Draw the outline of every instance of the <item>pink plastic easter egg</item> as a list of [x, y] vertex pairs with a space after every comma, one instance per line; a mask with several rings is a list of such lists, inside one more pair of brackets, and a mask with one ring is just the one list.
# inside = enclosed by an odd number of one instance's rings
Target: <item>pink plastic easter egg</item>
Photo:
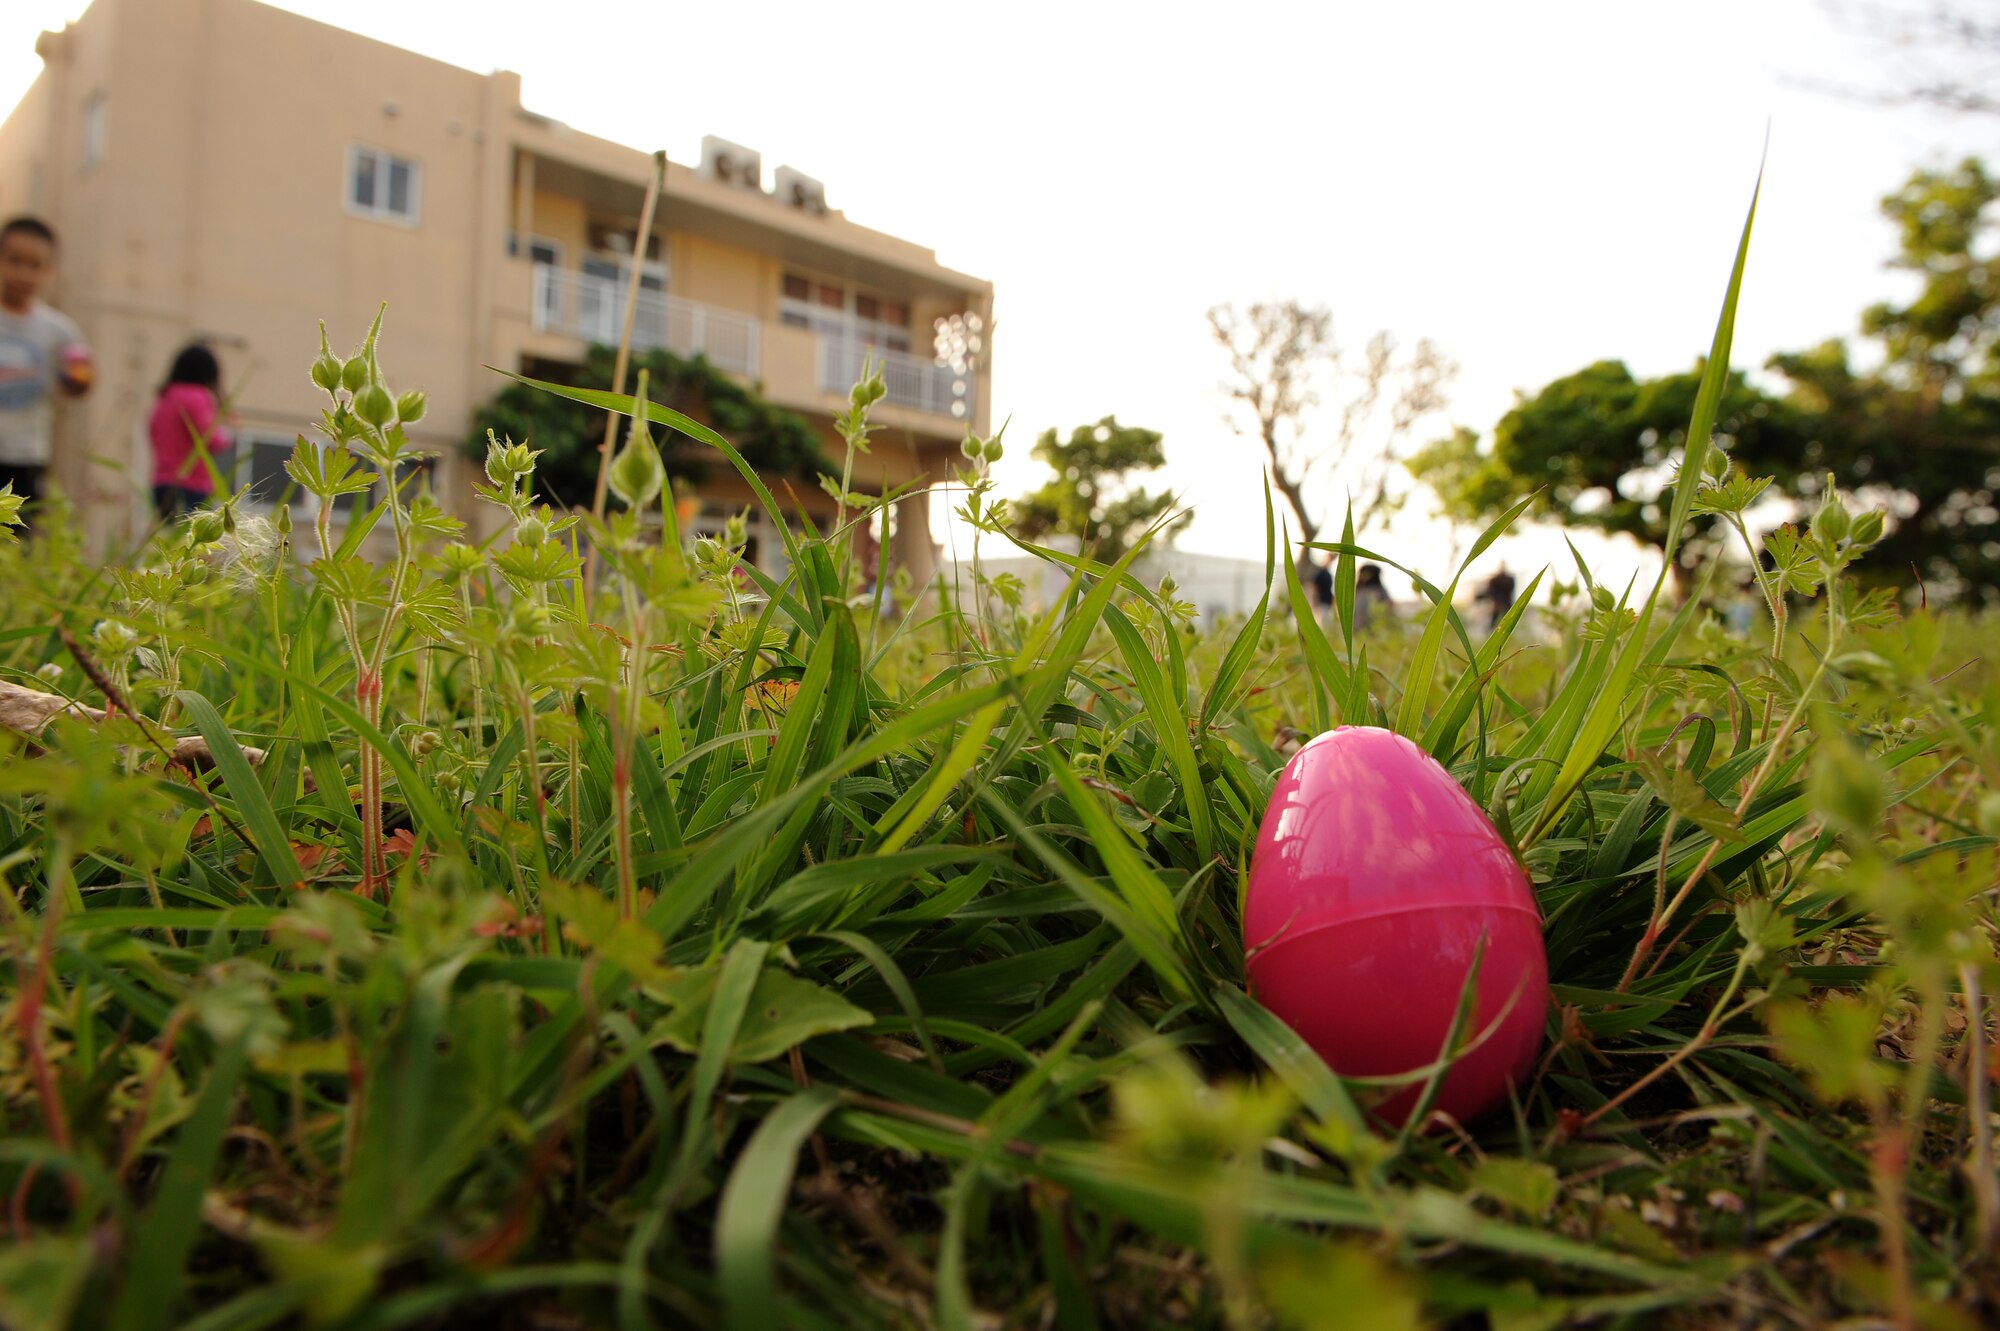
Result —
[[[1243, 915], [1250, 987], [1258, 1001], [1293, 1028], [1338, 1074], [1355, 1077], [1404, 1075], [1438, 1060], [1480, 938], [1487, 938], [1469, 1034], [1495, 1029], [1451, 1067], [1435, 1106], [1464, 1123], [1507, 1101], [1509, 1084], [1524, 1088], [1540, 1047], [1549, 994], [1540, 915], [1523, 869], [1484, 812], [1442, 766], [1408, 739], [1377, 727], [1342, 727], [1309, 741], [1289, 762], [1277, 783], [1256, 845]], [[1375, 1112], [1399, 1125], [1414, 1107], [1418, 1085], [1396, 1093]]]

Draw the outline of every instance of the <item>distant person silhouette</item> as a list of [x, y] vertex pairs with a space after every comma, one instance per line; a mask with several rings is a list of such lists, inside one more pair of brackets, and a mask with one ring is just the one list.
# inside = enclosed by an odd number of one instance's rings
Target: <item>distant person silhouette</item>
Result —
[[162, 521], [170, 521], [207, 503], [212, 498], [217, 474], [227, 474], [228, 466], [221, 459], [233, 442], [222, 419], [219, 401], [221, 370], [213, 350], [197, 342], [180, 349], [154, 402], [148, 424], [153, 457], [152, 492], [155, 508]]
[[1315, 569], [1313, 577], [1313, 598], [1316, 618], [1323, 624], [1327, 623], [1335, 602], [1335, 582], [1333, 570], [1334, 557], [1330, 554]]
[[1354, 623], [1357, 630], [1367, 628], [1378, 611], [1385, 616], [1394, 616], [1394, 603], [1383, 582], [1381, 566], [1373, 563], [1360, 565], [1356, 575], [1354, 610]]
[[1478, 598], [1490, 605], [1489, 632], [1495, 630], [1514, 604], [1516, 595], [1516, 581], [1503, 563], [1485, 585]]
[[56, 395], [76, 397], [88, 391], [93, 377], [91, 355], [75, 322], [38, 298], [54, 275], [57, 248], [56, 232], [38, 218], [17, 215], [0, 224], [0, 486], [23, 498], [30, 512], [42, 500], [45, 474], [51, 465]]

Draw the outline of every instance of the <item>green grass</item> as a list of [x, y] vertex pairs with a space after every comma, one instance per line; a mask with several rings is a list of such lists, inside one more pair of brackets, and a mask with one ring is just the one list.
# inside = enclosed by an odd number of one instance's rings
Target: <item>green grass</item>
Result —
[[[1128, 570], [1046, 550], [1072, 587], [1046, 614], [996, 595], [887, 617], [848, 564], [848, 532], [786, 523], [783, 580], [743, 568], [728, 540], [681, 546], [643, 427], [612, 478], [636, 510], [576, 524], [533, 505], [532, 456], [498, 443], [488, 473], [502, 534], [478, 547], [410, 488], [401, 426], [422, 404], [387, 392], [373, 331], [360, 354], [317, 363], [335, 455], [301, 449], [294, 480], [328, 495], [374, 474], [403, 481], [361, 524], [395, 552], [378, 566], [333, 528], [183, 526], [101, 575], [53, 514], [33, 545], [0, 547], [0, 677], [103, 703], [106, 686], [165, 728], [207, 739], [213, 770], [168, 769], [151, 734], [118, 717], [0, 740], [0, 931], [8, 1020], [0, 1026], [0, 1325], [11, 1327], [985, 1327], [1818, 1326], [1843, 1317], [1950, 1327], [1991, 1320], [1996, 1227], [1983, 1001], [1994, 975], [1995, 689], [1982, 663], [1991, 621], [1885, 609], [1844, 580], [1872, 529], [1833, 501], [1780, 570], [1796, 609], [1783, 644], [1731, 638], [1700, 603], [1574, 584], [1534, 635], [1519, 616], [1482, 638], [1450, 608], [1458, 570], [1411, 570], [1432, 605], [1406, 633], [1288, 619], [1301, 595], [1285, 535], [1270, 532], [1271, 594], [1245, 622], [1206, 638]], [[1554, 996], [1546, 1057], [1509, 1112], [1424, 1133], [1370, 1126], [1383, 1087], [1342, 1080], [1245, 992], [1239, 905], [1260, 816], [1295, 736], [1338, 723], [1392, 725], [1444, 761], [1522, 853], [1543, 908]], [[1709, 449], [1675, 513], [1726, 516], [1728, 463]], [[726, 439], [655, 406], [649, 425], [680, 431], [757, 481]], [[1347, 603], [1363, 546], [1349, 529], [1333, 549]], [[954, 483], [983, 521], [988, 484], [978, 461]], [[1741, 254], [1712, 363], [1726, 364]], [[311, 577], [266, 546], [298, 537]], [[844, 425], [865, 448], [867, 384]], [[635, 399], [561, 390], [630, 415]]]

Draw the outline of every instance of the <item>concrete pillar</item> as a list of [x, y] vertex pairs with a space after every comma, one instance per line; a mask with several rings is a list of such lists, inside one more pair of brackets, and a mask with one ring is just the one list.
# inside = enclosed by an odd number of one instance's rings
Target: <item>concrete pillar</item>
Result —
[[532, 152], [522, 150], [515, 153], [515, 188], [513, 229], [519, 254], [525, 257], [534, 226], [534, 198], [536, 186], [536, 158]]
[[937, 565], [937, 547], [932, 537], [930, 519], [931, 496], [920, 492], [896, 504], [895, 525], [891, 546], [892, 568], [908, 569], [913, 591], [920, 595], [927, 591], [934, 578]]

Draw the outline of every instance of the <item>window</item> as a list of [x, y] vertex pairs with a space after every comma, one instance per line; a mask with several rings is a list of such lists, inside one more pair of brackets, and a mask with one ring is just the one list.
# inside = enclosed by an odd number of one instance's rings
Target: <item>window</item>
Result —
[[[568, 281], [563, 272], [565, 249], [561, 242], [543, 236], [531, 235], [527, 237], [526, 253], [534, 268], [535, 327], [539, 330], [559, 324]], [[521, 236], [511, 233], [508, 238], [508, 254], [519, 255]]]
[[421, 170], [417, 163], [386, 153], [356, 145], [349, 149], [346, 203], [349, 211], [362, 216], [415, 224], [419, 214]]
[[81, 165], [86, 171], [102, 161], [106, 149], [107, 115], [105, 94], [99, 92], [92, 95], [84, 104], [81, 121], [82, 129]]
[[[630, 257], [614, 254], [591, 254], [581, 260], [581, 271], [587, 276], [597, 278], [614, 285], [619, 301], [623, 299], [625, 290], [630, 281], [633, 263]], [[665, 292], [668, 274], [665, 264], [649, 259], [641, 266], [639, 280], [641, 290], [658, 293]]]
[[[293, 455], [300, 436], [253, 429], [237, 433], [231, 485], [249, 484], [248, 502], [254, 511], [273, 512], [280, 502], [290, 503], [295, 517], [310, 521], [318, 511], [318, 501], [301, 491], [285, 469], [285, 464]], [[379, 497], [380, 483], [363, 492], [340, 495], [333, 502], [334, 513], [345, 516], [372, 507]], [[318, 555], [309, 533], [295, 533], [294, 541], [304, 536], [310, 556]], [[323, 440], [308, 440], [320, 449], [332, 446]]]
[[794, 273], [785, 273], [781, 288], [780, 321], [787, 326], [810, 329], [830, 339], [899, 352], [909, 351], [909, 308], [907, 303]]
[[[266, 509], [273, 508], [281, 500], [298, 500], [296, 487], [284, 469], [284, 463], [292, 454], [296, 440], [277, 433], [246, 432], [238, 434], [235, 484], [247, 482], [250, 487], [248, 498], [253, 505]], [[243, 474], [243, 462], [248, 462], [248, 476]]]
[[[561, 268], [563, 264], [565, 249], [561, 241], [538, 235], [530, 235], [527, 239], [527, 257], [535, 264]], [[521, 252], [521, 238], [519, 233], [510, 232], [507, 238], [506, 252], [510, 256], [519, 256]]]

